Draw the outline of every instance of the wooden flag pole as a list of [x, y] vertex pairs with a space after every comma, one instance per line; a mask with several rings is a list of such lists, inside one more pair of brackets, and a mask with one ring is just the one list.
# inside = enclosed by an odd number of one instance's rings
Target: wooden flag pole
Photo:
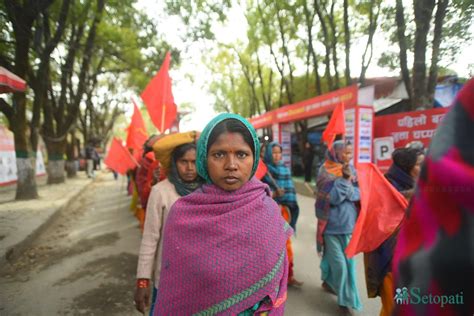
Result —
[[161, 133], [164, 134], [164, 125], [166, 109], [166, 104], [163, 104], [162, 111], [161, 129]]

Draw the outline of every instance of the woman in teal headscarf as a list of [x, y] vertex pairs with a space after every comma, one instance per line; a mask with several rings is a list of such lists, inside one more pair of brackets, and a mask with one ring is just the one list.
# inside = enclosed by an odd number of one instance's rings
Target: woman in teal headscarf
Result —
[[[282, 146], [277, 142], [270, 142], [267, 146], [264, 157], [264, 161], [269, 171], [279, 188], [283, 190], [283, 194], [274, 197], [278, 204], [285, 205], [290, 209], [291, 217], [290, 225], [296, 232], [296, 225], [299, 212], [299, 208], [296, 197], [296, 192], [292, 178], [290, 169], [283, 163], [282, 156]], [[271, 183], [269, 180], [264, 182]]]
[[249, 315], [265, 313], [272, 315], [283, 315], [287, 292], [288, 264], [285, 245], [292, 231], [288, 224], [283, 220], [267, 186], [254, 177], [259, 158], [259, 143], [255, 130], [243, 117], [233, 114], [220, 114], [206, 126], [198, 142], [196, 166], [198, 173], [207, 183], [199, 189], [177, 201], [172, 207], [165, 227], [161, 274], [156, 303], [155, 315]]

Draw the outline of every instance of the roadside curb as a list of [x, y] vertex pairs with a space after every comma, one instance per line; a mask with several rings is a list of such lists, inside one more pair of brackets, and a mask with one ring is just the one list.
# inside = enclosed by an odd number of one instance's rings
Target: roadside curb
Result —
[[66, 198], [64, 202], [59, 205], [56, 205], [37, 227], [33, 228], [33, 230], [21, 240], [7, 247], [4, 252], [0, 254], [0, 266], [4, 266], [5, 264], [9, 264], [13, 261], [20, 257], [28, 248], [32, 243], [45, 229], [49, 227], [52, 222], [60, 215], [62, 211], [68, 208], [74, 200], [78, 197], [89, 187], [95, 182], [97, 178], [89, 181], [85, 184], [76, 192], [69, 197]]

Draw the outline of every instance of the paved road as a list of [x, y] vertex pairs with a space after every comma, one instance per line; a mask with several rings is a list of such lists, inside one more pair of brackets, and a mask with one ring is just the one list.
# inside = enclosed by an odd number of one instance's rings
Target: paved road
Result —
[[[140, 315], [134, 309], [132, 302], [138, 249], [140, 236], [136, 221], [128, 210], [129, 199], [125, 194], [124, 180], [113, 181], [110, 173], [99, 178], [66, 210], [61, 213], [57, 218], [32, 245], [30, 249], [11, 266], [0, 268], [0, 315]], [[296, 276], [305, 283], [301, 289], [290, 289], [286, 315], [337, 315], [337, 305], [334, 297], [322, 291], [320, 287], [319, 260], [314, 250], [315, 223], [312, 198], [298, 196], [302, 212], [298, 225], [299, 230], [294, 242]], [[363, 276], [363, 267], [359, 259], [358, 267], [359, 271], [358, 279], [364, 310], [358, 315], [378, 315], [379, 300], [367, 300]]]

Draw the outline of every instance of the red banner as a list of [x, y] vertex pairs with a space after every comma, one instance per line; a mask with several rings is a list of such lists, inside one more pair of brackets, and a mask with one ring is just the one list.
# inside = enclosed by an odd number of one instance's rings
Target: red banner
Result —
[[438, 125], [448, 110], [447, 108], [439, 108], [421, 111], [406, 112], [376, 117], [374, 123], [374, 138], [388, 137], [389, 136], [393, 137], [395, 148], [403, 147], [407, 144], [413, 141], [421, 141], [427, 148]]
[[339, 103], [344, 103], [345, 110], [357, 106], [357, 97], [358, 89], [356, 85], [347, 87], [319, 96], [290, 105], [288, 105], [276, 110], [276, 120], [280, 123], [294, 121], [308, 118], [318, 116], [322, 114], [332, 112]]
[[406, 112], [376, 117], [374, 123], [374, 161], [382, 172], [386, 172], [392, 163], [391, 154], [395, 149], [404, 147], [409, 143], [413, 141], [419, 141], [427, 148], [437, 127], [448, 110], [447, 108], [439, 108], [421, 111]]
[[263, 114], [257, 117], [251, 118], [250, 117], [249, 121], [254, 127], [256, 129], [272, 125], [275, 121], [275, 112], [277, 111], [271, 111]]
[[346, 109], [355, 107], [357, 104], [358, 89], [356, 85], [347, 87], [290, 105], [286, 105], [280, 108], [263, 114], [264, 115], [249, 119], [252, 125], [256, 128], [268, 126], [274, 123], [285, 123], [309, 118], [332, 112], [338, 104], [343, 103]]

